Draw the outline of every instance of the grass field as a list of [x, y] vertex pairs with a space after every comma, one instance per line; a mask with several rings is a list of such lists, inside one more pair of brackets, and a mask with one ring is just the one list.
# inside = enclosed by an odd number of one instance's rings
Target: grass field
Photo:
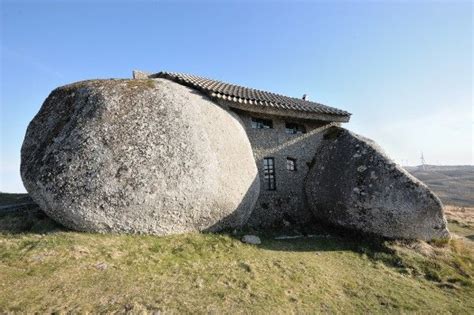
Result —
[[474, 242], [474, 207], [467, 207], [445, 206], [445, 212], [448, 222], [448, 226], [450, 231], [458, 235], [466, 238]]
[[[257, 246], [240, 243], [241, 234], [194, 234], [165, 237], [122, 235], [103, 235], [68, 231], [54, 223], [38, 210], [24, 209], [8, 213], [0, 213], [0, 313], [7, 312], [94, 312], [137, 313], [159, 311], [166, 313], [270, 313], [278, 314], [297, 313], [435, 313], [472, 314], [474, 310], [474, 264], [473, 243], [466, 238], [457, 238], [449, 242], [436, 242], [432, 244], [421, 242], [404, 243], [391, 241], [373, 240], [323, 230], [315, 231], [316, 237], [285, 240], [274, 239], [279, 233], [262, 235], [262, 244]], [[474, 230], [462, 222], [450, 222], [451, 226], [466, 229], [466, 235], [474, 234]]]

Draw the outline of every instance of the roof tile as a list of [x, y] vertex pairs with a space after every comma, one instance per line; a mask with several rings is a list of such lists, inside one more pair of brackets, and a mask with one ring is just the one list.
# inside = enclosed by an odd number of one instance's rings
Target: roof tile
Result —
[[171, 80], [205, 92], [211, 96], [221, 98], [240, 103], [249, 103], [255, 106], [270, 106], [276, 108], [287, 110], [287, 109], [299, 111], [347, 117], [351, 115], [349, 112], [315, 102], [281, 95], [274, 93], [244, 87], [219, 81], [182, 73], [166, 72], [160, 72], [150, 76], [157, 78], [166, 78]]

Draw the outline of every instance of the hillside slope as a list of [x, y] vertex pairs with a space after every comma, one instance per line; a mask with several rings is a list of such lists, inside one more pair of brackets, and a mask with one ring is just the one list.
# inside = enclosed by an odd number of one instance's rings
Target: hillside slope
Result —
[[438, 195], [445, 205], [450, 205], [464, 207], [474, 207], [474, 166], [444, 166], [426, 165], [424, 168], [419, 166], [411, 167], [403, 167], [414, 176], [426, 184]]

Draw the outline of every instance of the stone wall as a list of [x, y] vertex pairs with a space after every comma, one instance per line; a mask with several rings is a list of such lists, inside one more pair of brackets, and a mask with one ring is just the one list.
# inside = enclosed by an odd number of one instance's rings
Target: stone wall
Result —
[[[309, 170], [310, 163], [322, 138], [323, 131], [331, 126], [338, 125], [324, 122], [307, 121], [259, 114], [236, 110], [239, 115], [247, 132], [254, 154], [259, 173], [261, 185], [260, 195], [254, 210], [247, 224], [252, 227], [268, 227], [282, 224], [284, 220], [294, 224], [304, 224], [311, 219], [312, 215], [305, 205], [304, 180]], [[263, 170], [263, 161], [264, 157], [273, 157], [275, 162], [276, 190], [267, 190]], [[251, 125], [251, 117], [271, 119], [273, 123], [273, 129], [254, 129]], [[286, 134], [285, 127], [286, 122], [296, 123], [304, 125], [306, 129], [306, 134]], [[296, 159], [297, 171], [286, 170], [287, 157]], [[229, 104], [221, 103], [224, 107]]]

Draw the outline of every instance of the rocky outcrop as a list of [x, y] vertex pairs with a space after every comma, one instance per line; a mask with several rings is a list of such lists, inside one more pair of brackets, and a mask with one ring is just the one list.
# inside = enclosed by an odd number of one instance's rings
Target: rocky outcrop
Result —
[[259, 180], [251, 147], [244, 129], [236, 115], [193, 90], [165, 79], [145, 80], [101, 80], [80, 82], [53, 90], [28, 128], [22, 149], [21, 174], [26, 188], [31, 196], [49, 216], [67, 227], [83, 231], [167, 234], [241, 227], [248, 218], [259, 193]]
[[340, 226], [390, 238], [422, 239], [426, 240], [449, 237], [441, 202], [425, 185], [410, 175], [386, 156], [381, 149], [372, 141], [338, 127], [333, 127], [327, 131], [313, 161], [306, 179], [305, 188], [308, 204], [314, 215], [319, 219]]

